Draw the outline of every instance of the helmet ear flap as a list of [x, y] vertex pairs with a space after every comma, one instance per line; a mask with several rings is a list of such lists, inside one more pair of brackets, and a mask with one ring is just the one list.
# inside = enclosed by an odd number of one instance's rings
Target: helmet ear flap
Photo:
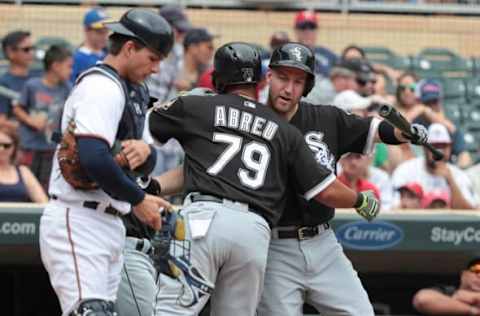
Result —
[[306, 97], [310, 92], [313, 88], [315, 83], [315, 77], [314, 75], [308, 74], [304, 89], [303, 96]]

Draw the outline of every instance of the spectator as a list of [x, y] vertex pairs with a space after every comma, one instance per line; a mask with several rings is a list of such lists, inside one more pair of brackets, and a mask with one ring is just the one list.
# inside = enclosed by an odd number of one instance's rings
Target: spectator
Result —
[[73, 84], [80, 73], [93, 66], [99, 61], [103, 60], [107, 52], [108, 30], [103, 23], [109, 18], [101, 8], [93, 8], [86, 13], [83, 20], [84, 32], [84, 41], [80, 47], [76, 49], [73, 55], [73, 68], [70, 79], [72, 84]]
[[427, 209], [443, 209], [450, 208], [450, 199], [449, 192], [448, 192], [444, 190], [433, 190], [435, 191], [428, 192], [423, 198], [421, 202], [421, 204], [422, 208]]
[[316, 80], [316, 83], [313, 89], [308, 95], [304, 100], [313, 104], [320, 104], [325, 105], [333, 103], [336, 95], [346, 90], [357, 90], [357, 84], [355, 80], [355, 73], [342, 65], [338, 65], [333, 67], [330, 73], [330, 79], [322, 79]]
[[366, 179], [371, 183], [376, 186], [379, 190], [381, 206], [381, 211], [390, 211], [393, 207], [393, 196], [394, 198], [393, 189], [393, 184], [390, 175], [382, 169], [372, 166], [371, 163], [372, 157], [369, 157], [369, 166], [367, 171], [367, 175]]
[[25, 85], [20, 98], [19, 103], [14, 106], [14, 113], [21, 124], [20, 129], [20, 146], [22, 151], [21, 163], [29, 166], [47, 192], [48, 183], [52, 164], [52, 159], [56, 144], [52, 139], [52, 135], [54, 131], [58, 131], [60, 127], [60, 121], [64, 103], [70, 91], [71, 87], [69, 80], [71, 74], [73, 61], [70, 51], [66, 48], [59, 46], [53, 45], [46, 52], [43, 63], [45, 72], [41, 78], [31, 78]]
[[3, 127], [0, 131], [0, 202], [27, 202], [46, 203], [48, 199], [43, 189], [28, 167], [24, 166], [17, 166], [15, 162], [18, 148], [18, 137], [15, 130]]
[[294, 23], [295, 33], [298, 42], [309, 47], [314, 51], [316, 60], [316, 74], [328, 78], [331, 69], [337, 62], [337, 57], [330, 49], [316, 45], [318, 30], [318, 21], [316, 13], [314, 11], [304, 10], [306, 11], [301, 11], [296, 14]]
[[374, 88], [376, 81], [376, 75], [371, 64], [367, 60], [363, 59], [351, 59], [343, 61], [343, 65], [355, 73], [356, 87], [356, 91], [361, 95], [365, 97], [372, 96], [374, 93]]
[[210, 64], [213, 56], [214, 49], [213, 40], [214, 36], [208, 32], [205, 28], [194, 28], [189, 30], [185, 36], [183, 44], [184, 51], [183, 62], [183, 67], [177, 79], [176, 86], [177, 90], [180, 91], [190, 90], [196, 87], [200, 76], [207, 68]]
[[344, 49], [341, 54], [341, 60], [361, 59], [366, 59], [366, 55], [364, 50], [360, 47], [354, 44], [350, 45], [345, 48]]
[[361, 96], [356, 92], [352, 90], [346, 90], [336, 95], [333, 101], [333, 105], [342, 109], [346, 112], [355, 114], [362, 117], [367, 117], [367, 110], [370, 105], [370, 100]]
[[409, 182], [397, 188], [400, 196], [398, 208], [403, 209], [419, 209], [423, 206], [421, 203], [424, 195], [422, 187], [418, 182]]
[[378, 200], [381, 198], [380, 191], [377, 186], [372, 183], [366, 179], [367, 172], [370, 161], [368, 156], [356, 153], [350, 153], [341, 158], [340, 163], [342, 169], [340, 174], [338, 176], [338, 180], [356, 192], [360, 192], [369, 190], [373, 191]]
[[286, 32], [282, 31], [277, 31], [273, 33], [270, 38], [270, 51], [274, 51], [277, 48], [291, 41], [288, 34]]
[[439, 150], [443, 152], [445, 156], [443, 160], [434, 162], [432, 154], [428, 150], [424, 149], [425, 157], [421, 157], [407, 161], [399, 165], [393, 174], [393, 182], [396, 187], [400, 187], [407, 183], [414, 181], [421, 184], [426, 194], [435, 190], [443, 190], [447, 191], [450, 197], [449, 205], [454, 209], [474, 209], [478, 204], [478, 199], [476, 194], [474, 193], [472, 184], [466, 174], [456, 166], [448, 162], [451, 154], [451, 149], [452, 145], [451, 138], [445, 126], [437, 123], [429, 125], [429, 143]]
[[385, 71], [380, 70], [375, 73], [376, 77], [376, 81], [374, 85], [374, 93], [373, 97], [378, 101], [382, 103], [386, 103], [392, 105], [396, 104], [395, 103], [395, 96], [391, 94], [387, 91], [387, 84], [388, 86], [391, 79], [390, 78]]
[[183, 62], [183, 42], [186, 32], [190, 30], [192, 26], [182, 8], [177, 5], [166, 5], [160, 8], [159, 14], [169, 22], [174, 31], [175, 42], [171, 52], [168, 57], [160, 63], [159, 72], [150, 76], [147, 82], [151, 96], [163, 102], [164, 102], [177, 96], [176, 84], [176, 79], [182, 68]]
[[[456, 163], [461, 168], [466, 168], [472, 164], [472, 159], [466, 148], [463, 132], [458, 128], [446, 117], [442, 103], [443, 99], [442, 94], [443, 96], [442, 88], [439, 82], [429, 79], [419, 81], [419, 87], [420, 101], [425, 105], [431, 109], [437, 114], [439, 118], [443, 120], [442, 123], [447, 126], [452, 137], [453, 142], [452, 153], [452, 161]], [[421, 115], [415, 119], [415, 122], [428, 127], [431, 123], [425, 115]]]
[[461, 272], [460, 280], [460, 284], [458, 288], [454, 286], [440, 286], [422, 289], [415, 294], [413, 300], [413, 304], [416, 310], [424, 314], [429, 315], [480, 315], [480, 258], [475, 258], [468, 263], [466, 269]]
[[[6, 35], [2, 41], [2, 49], [6, 58], [9, 63], [9, 68], [7, 72], [0, 77], [0, 86], [7, 88], [19, 93], [21, 92], [26, 81], [39, 74], [33, 72], [29, 69], [34, 59], [34, 46], [33, 46], [30, 32], [26, 31], [15, 31]], [[9, 119], [12, 117], [12, 100], [3, 96], [0, 96], [0, 126], [5, 126], [9, 128], [16, 128], [17, 124]]]

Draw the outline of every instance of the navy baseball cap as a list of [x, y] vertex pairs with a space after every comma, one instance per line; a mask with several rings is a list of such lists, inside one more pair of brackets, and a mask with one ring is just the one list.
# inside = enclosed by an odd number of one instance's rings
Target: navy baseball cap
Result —
[[203, 42], [209, 42], [213, 40], [214, 36], [207, 29], [203, 28], [193, 28], [187, 32], [184, 38], [183, 45], [186, 48], [190, 46], [190, 45], [197, 44]]
[[428, 79], [427, 79], [419, 83], [419, 89], [420, 99], [422, 103], [427, 103], [433, 101], [440, 100], [442, 96], [442, 88], [440, 83], [434, 80]]
[[181, 7], [177, 5], [165, 5], [160, 9], [159, 13], [163, 18], [169, 22], [171, 26], [181, 32], [186, 32], [192, 28], [192, 26], [190, 22]]
[[86, 28], [99, 29], [105, 28], [104, 22], [109, 18], [103, 9], [99, 8], [93, 8], [86, 13], [84, 17], [83, 23]]

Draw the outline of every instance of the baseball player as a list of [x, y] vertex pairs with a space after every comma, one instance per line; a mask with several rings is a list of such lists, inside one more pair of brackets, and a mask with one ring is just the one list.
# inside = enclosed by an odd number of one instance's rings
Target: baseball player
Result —
[[[117, 292], [123, 260], [122, 253], [125, 242], [125, 228], [119, 215], [126, 215], [131, 211], [139, 220], [157, 230], [161, 227], [160, 210], [171, 206], [167, 202], [156, 196], [145, 194], [133, 179], [132, 173], [148, 172], [154, 161], [148, 146], [142, 140], [144, 113], [139, 105], [142, 100], [137, 85], [156, 70], [160, 61], [167, 55], [173, 44], [172, 31], [167, 22], [155, 13], [141, 9], [132, 9], [124, 14], [119, 22], [107, 25], [112, 31], [109, 52], [103, 63], [81, 74], [66, 102], [62, 120], [62, 140], [56, 151], [50, 183], [50, 199], [41, 218], [40, 227], [40, 245], [42, 261], [49, 274], [51, 283], [60, 301], [63, 315], [114, 315], [113, 305]], [[123, 170], [111, 152], [119, 142], [123, 148], [123, 155], [118, 154], [126, 166]]]
[[[277, 228], [272, 229], [272, 239], [270, 244], [265, 279], [265, 286], [257, 314], [261, 316], [276, 315], [303, 315], [302, 309], [305, 302], [313, 306], [323, 315], [333, 316], [338, 315], [375, 315], [369, 299], [351, 263], [345, 255], [328, 223], [334, 217], [334, 208], [318, 201], [299, 198], [295, 185], [291, 183], [287, 201], [287, 206]], [[371, 152], [373, 143], [380, 141], [389, 144], [398, 144], [409, 141], [415, 144], [426, 143], [427, 133], [423, 126], [413, 125], [414, 139], [408, 139], [389, 124], [376, 118], [362, 118], [349, 114], [333, 106], [319, 106], [300, 101], [301, 97], [308, 94], [314, 84], [315, 56], [308, 47], [295, 43], [287, 43], [276, 49], [272, 54], [268, 71], [269, 87], [268, 105], [280, 115], [300, 130], [319, 164], [334, 172], [337, 160], [344, 154], [350, 152], [367, 154]]]
[[[148, 119], [150, 131], [155, 139], [162, 143], [174, 136], [182, 145], [186, 154], [184, 169], [186, 198], [182, 212], [188, 224], [187, 229], [191, 242], [191, 261], [206, 278], [216, 285], [212, 297], [212, 315], [254, 315], [262, 290], [266, 259], [272, 226], [278, 221], [285, 204], [287, 177], [291, 176], [305, 200], [317, 199], [328, 205], [340, 207], [357, 207], [359, 212], [371, 220], [378, 212], [378, 202], [369, 194], [354, 192], [344, 186], [325, 168], [317, 164], [300, 133], [265, 106], [255, 101], [256, 86], [261, 74], [261, 61], [257, 50], [248, 43], [227, 43], [218, 49], [214, 58], [213, 83], [220, 94], [208, 96], [184, 96], [162, 105], [155, 106]], [[174, 282], [165, 277], [160, 279], [156, 305], [156, 315], [197, 315], [210, 296], [203, 293], [196, 305], [184, 306], [177, 301], [183, 288], [176, 287]]]

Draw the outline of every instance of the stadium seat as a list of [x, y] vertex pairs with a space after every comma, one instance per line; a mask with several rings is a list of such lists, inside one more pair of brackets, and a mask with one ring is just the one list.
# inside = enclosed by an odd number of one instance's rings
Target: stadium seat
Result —
[[410, 65], [410, 59], [407, 57], [403, 57], [398, 55], [389, 49], [385, 47], [377, 46], [367, 46], [362, 48], [365, 52], [368, 60], [375, 63], [379, 63], [384, 64], [393, 68], [403, 70], [409, 69]]
[[465, 117], [464, 113], [466, 113], [465, 109], [469, 109], [467, 103], [463, 101], [465, 100], [459, 101], [460, 100], [448, 102], [449, 101], [445, 100], [443, 106], [445, 114], [455, 125], [462, 125], [464, 121]]
[[459, 55], [446, 48], [426, 48], [413, 58], [412, 65], [413, 70], [418, 73], [427, 72], [434, 74], [436, 73], [443, 77], [466, 77], [470, 75], [472, 67], [471, 63], [469, 63]]
[[470, 77], [465, 80], [466, 84], [466, 93], [467, 97], [470, 101], [475, 102], [475, 100], [480, 100], [480, 78], [478, 77]]
[[458, 99], [463, 100], [467, 97], [466, 91], [467, 89], [465, 80], [462, 78], [449, 78], [441, 77], [432, 79], [436, 80], [441, 83], [443, 91], [443, 95], [444, 99]]

